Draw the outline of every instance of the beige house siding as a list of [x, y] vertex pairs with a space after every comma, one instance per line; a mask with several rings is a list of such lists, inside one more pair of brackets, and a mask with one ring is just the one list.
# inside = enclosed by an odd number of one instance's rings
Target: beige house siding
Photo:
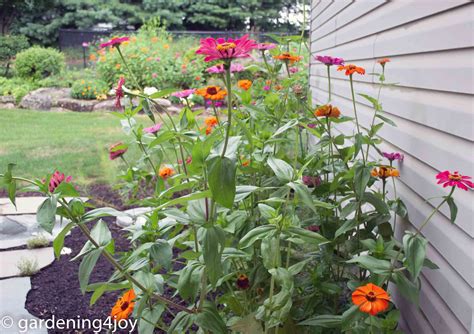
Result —
[[[387, 125], [378, 133], [386, 141], [381, 147], [387, 151], [397, 151], [405, 153], [405, 161], [399, 165], [401, 176], [397, 183], [397, 191], [408, 207], [410, 220], [397, 225], [397, 234], [419, 225], [434, 207], [424, 202], [425, 198], [447, 194], [446, 190], [435, 183], [435, 175], [442, 170], [457, 170], [469, 175], [474, 175], [474, 102], [473, 97], [474, 29], [474, 5], [471, 1], [439, 0], [396, 0], [392, 1], [374, 0], [313, 0], [311, 6], [311, 55], [330, 55], [344, 58], [347, 63], [353, 63], [366, 68], [367, 73], [379, 70], [376, 59], [388, 57], [392, 60], [387, 66], [386, 78], [388, 82], [396, 82], [399, 86], [382, 89], [381, 99], [386, 115], [396, 122], [398, 127]], [[473, 263], [474, 209], [474, 192], [460, 191], [454, 194], [460, 212], [455, 226], [449, 222], [449, 210], [445, 207], [422, 232], [429, 241], [428, 255], [441, 269], [423, 271], [421, 280], [422, 286], [419, 309], [393, 292], [395, 301], [402, 313], [404, 331], [414, 333], [473, 333], [474, 268]], [[332, 70], [332, 103], [338, 106], [344, 114], [351, 116], [353, 112], [348, 79], [342, 73]], [[312, 59], [310, 71], [310, 83], [314, 103], [324, 104], [328, 99], [326, 67]], [[354, 75], [356, 92], [376, 96], [377, 88], [371, 75]], [[370, 104], [362, 98], [356, 98], [360, 122], [367, 127], [373, 114]], [[354, 131], [355, 126], [346, 123], [338, 129], [346, 134]]]

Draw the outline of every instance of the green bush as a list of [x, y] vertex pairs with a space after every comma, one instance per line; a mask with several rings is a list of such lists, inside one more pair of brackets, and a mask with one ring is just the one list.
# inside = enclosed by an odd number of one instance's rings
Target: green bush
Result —
[[8, 76], [9, 72], [11, 60], [14, 58], [17, 53], [29, 47], [29, 43], [27, 38], [22, 35], [6, 35], [4, 36], [0, 36], [0, 63], [5, 70], [0, 71], [0, 75]]
[[39, 85], [35, 82], [28, 80], [17, 78], [13, 78], [9, 79], [0, 77], [0, 96], [5, 96], [10, 95], [15, 98], [16, 103], [19, 103], [23, 97], [31, 91], [39, 88]]
[[[205, 74], [204, 70], [209, 66], [199, 57], [195, 53], [197, 46], [197, 41], [188, 38], [175, 40], [165, 32], [157, 33], [141, 31], [136, 36], [132, 36], [129, 42], [121, 45], [121, 49], [140, 85], [161, 88], [187, 88], [200, 83]], [[92, 56], [97, 59], [97, 69], [100, 77], [113, 87], [121, 76], [128, 76], [127, 69], [123, 67], [122, 62], [116, 48], [98, 50], [98, 55]], [[125, 85], [130, 88], [137, 88], [131, 79]]]
[[92, 80], [96, 79], [96, 75], [94, 69], [82, 69], [80, 70], [66, 70], [56, 75], [50, 76], [38, 81], [38, 85], [41, 87], [72, 87], [74, 83], [82, 79], [86, 80]]
[[102, 95], [107, 94], [108, 90], [108, 85], [104, 81], [91, 79], [87, 80], [83, 79], [75, 82], [72, 86], [71, 95], [72, 98], [91, 100], [101, 96]]
[[63, 69], [65, 65], [64, 55], [60, 52], [54, 49], [35, 46], [21, 52], [16, 55], [15, 68], [18, 76], [24, 78], [30, 78], [34, 80], [42, 79], [52, 75], [60, 73]]

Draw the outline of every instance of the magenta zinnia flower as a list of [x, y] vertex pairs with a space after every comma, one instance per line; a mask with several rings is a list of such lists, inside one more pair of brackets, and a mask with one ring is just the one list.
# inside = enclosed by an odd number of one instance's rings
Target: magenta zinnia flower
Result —
[[328, 56], [316, 56], [315, 59], [329, 66], [336, 65], [342, 65], [344, 64], [344, 60], [341, 58], [334, 57]]
[[194, 93], [196, 89], [188, 89], [181, 91], [172, 93], [171, 96], [173, 96], [179, 98], [186, 98], [193, 94]]
[[218, 108], [223, 106], [223, 102], [221, 101], [217, 101], [207, 100], [206, 103], [206, 105], [210, 107], [214, 104], [215, 107]]
[[120, 77], [119, 81], [118, 82], [117, 87], [115, 90], [115, 107], [118, 109], [122, 108], [121, 107], [121, 98], [125, 97], [124, 96], [123, 86], [125, 82], [125, 81], [124, 77]]
[[64, 173], [60, 173], [59, 171], [55, 171], [52, 175], [49, 184], [49, 190], [50, 192], [54, 192], [54, 191], [62, 182], [66, 182], [67, 183], [71, 182], [72, 178], [73, 177], [69, 176], [66, 177]]
[[[211, 74], [217, 74], [224, 73], [225, 70], [223, 64], [219, 64], [214, 66], [207, 68], [206, 71]], [[231, 73], [241, 72], [245, 70], [245, 68], [240, 64], [231, 64], [231, 68], [230, 66]]]
[[153, 134], [155, 134], [161, 129], [162, 125], [161, 123], [158, 123], [153, 126], [145, 128], [142, 130], [146, 133]]
[[443, 184], [443, 187], [451, 186], [452, 187], [456, 186], [457, 187], [467, 191], [470, 189], [474, 188], [474, 183], [470, 181], [471, 177], [462, 175], [457, 171], [456, 171], [452, 173], [448, 171], [443, 171], [436, 175], [436, 177], [438, 180], [438, 184]]
[[124, 42], [131, 40], [128, 38], [130, 37], [115, 37], [104, 43], [100, 44], [100, 48], [110, 47], [108, 46], [114, 47], [118, 46]]
[[262, 51], [269, 50], [276, 48], [277, 45], [274, 43], [264, 42], [266, 43], [261, 43], [257, 44], [257, 49]]
[[122, 142], [118, 142], [110, 147], [109, 152], [109, 156], [110, 160], [114, 160], [119, 157], [120, 157], [124, 154], [125, 154], [128, 149]]
[[291, 73], [296, 73], [300, 70], [296, 67], [290, 67], [289, 70]]
[[393, 153], [383, 152], [383, 156], [389, 160], [392, 161], [397, 160], [401, 162], [404, 160], [404, 155], [402, 153], [394, 152]]
[[221, 38], [215, 39], [211, 37], [205, 39], [201, 39], [200, 43], [200, 47], [195, 53], [200, 54], [206, 55], [204, 61], [208, 62], [213, 60], [224, 59], [245, 58], [250, 57], [250, 53], [257, 45], [254, 40], [249, 40], [248, 35], [244, 35], [242, 38], [233, 40], [232, 38], [227, 39]]
[[321, 185], [322, 181], [320, 176], [311, 176], [305, 175], [301, 177], [304, 184], [311, 188], [312, 187], [316, 187], [320, 185]]
[[263, 87], [263, 90], [268, 91], [270, 90], [270, 86], [266, 85]]

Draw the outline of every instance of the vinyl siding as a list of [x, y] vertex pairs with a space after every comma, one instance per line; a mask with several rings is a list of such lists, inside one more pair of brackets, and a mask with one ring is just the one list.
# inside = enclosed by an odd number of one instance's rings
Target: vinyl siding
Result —
[[[399, 165], [401, 176], [396, 182], [397, 192], [409, 208], [409, 220], [397, 224], [397, 235], [419, 226], [434, 207], [424, 199], [447, 194], [447, 190], [436, 184], [434, 175], [443, 170], [457, 170], [469, 175], [474, 175], [474, 98], [474, 69], [474, 5], [471, 1], [443, 0], [396, 0], [392, 1], [374, 0], [313, 0], [311, 6], [311, 55], [330, 55], [344, 58], [348, 62], [364, 67], [367, 73], [381, 70], [375, 59], [389, 57], [392, 61], [387, 65], [386, 80], [397, 85], [382, 88], [381, 99], [385, 115], [397, 123], [397, 128], [386, 124], [379, 133], [384, 142], [380, 147], [385, 151], [399, 151], [405, 153], [405, 161]], [[421, 278], [420, 308], [416, 307], [393, 291], [394, 299], [402, 314], [401, 326], [407, 333], [468, 333], [473, 327], [474, 273], [473, 236], [474, 192], [457, 191], [454, 196], [459, 209], [456, 225], [449, 222], [449, 208], [443, 208], [423, 231], [423, 235], [429, 240], [428, 255], [440, 268], [439, 270], [423, 270]], [[332, 103], [340, 108], [343, 114], [353, 117], [353, 111], [348, 78], [332, 69]], [[314, 103], [326, 103], [328, 96], [328, 86], [325, 67], [312, 59], [310, 70], [310, 84]], [[372, 75], [354, 75], [355, 92], [376, 96], [378, 88]], [[363, 126], [369, 126], [373, 113], [370, 103], [361, 97], [356, 97], [359, 120]], [[354, 124], [344, 123], [337, 128], [341, 133], [354, 133]]]

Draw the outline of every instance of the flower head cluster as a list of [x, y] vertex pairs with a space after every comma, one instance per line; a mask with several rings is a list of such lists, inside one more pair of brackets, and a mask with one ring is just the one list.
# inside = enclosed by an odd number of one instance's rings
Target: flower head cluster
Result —
[[315, 59], [328, 66], [337, 65], [342, 65], [344, 64], [344, 60], [341, 58], [334, 57], [328, 56], [321, 56], [319, 55], [315, 57]]
[[374, 168], [371, 172], [372, 177], [377, 177], [381, 179], [385, 179], [389, 177], [399, 177], [400, 175], [399, 171], [395, 168], [388, 166], [381, 166], [377, 168]]
[[348, 64], [350, 65], [340, 66], [339, 66], [337, 70], [340, 71], [346, 70], [345, 71], [345, 75], [347, 76], [352, 75], [355, 73], [357, 73], [363, 75], [365, 74], [365, 69], [352, 64]]
[[112, 310], [110, 315], [113, 320], [118, 321], [128, 318], [133, 311], [135, 304], [134, 300], [136, 297], [134, 290], [130, 289], [121, 296], [117, 301]]
[[58, 171], [55, 171], [52, 175], [49, 183], [49, 187], [48, 187], [50, 192], [54, 192], [55, 189], [63, 182], [64, 182], [68, 183], [72, 181], [72, 177], [70, 176], [65, 176], [65, 174]]
[[111, 160], [115, 160], [115, 159], [120, 157], [126, 153], [128, 149], [126, 145], [125, 146], [122, 142], [118, 142], [110, 147], [109, 150], [109, 159]]
[[388, 159], [388, 160], [392, 162], [392, 161], [397, 160], [400, 162], [402, 162], [404, 159], [404, 155], [402, 153], [394, 152], [390, 153], [386, 152], [383, 152], [383, 156]]
[[282, 61], [287, 62], [290, 64], [292, 64], [302, 59], [302, 57], [301, 56], [293, 55], [291, 53], [285, 52], [287, 53], [283, 53], [277, 56], [275, 56], [272, 58]]
[[223, 100], [227, 94], [227, 91], [218, 86], [209, 86], [202, 88], [195, 91], [196, 94], [202, 96], [206, 99], [216, 101]]
[[115, 37], [104, 43], [100, 44], [100, 48], [112, 47], [116, 47], [120, 45], [125, 42], [127, 42], [131, 39], [128, 37]]
[[359, 310], [370, 315], [374, 316], [379, 313], [385, 311], [389, 307], [390, 297], [386, 291], [380, 287], [369, 282], [367, 285], [359, 287], [352, 293], [352, 300], [355, 305], [359, 306]]
[[[225, 69], [223, 64], [219, 64], [214, 66], [213, 66], [206, 69], [207, 72], [211, 74], [220, 74], [225, 72]], [[230, 67], [230, 69], [231, 73], [235, 73], [244, 71], [245, 69], [243, 65], [235, 63], [236, 64], [232, 63]]]
[[186, 98], [193, 94], [196, 90], [197, 89], [186, 89], [188, 90], [177, 91], [179, 92], [174, 92], [170, 95], [179, 98]]
[[146, 133], [153, 134], [155, 134], [161, 129], [162, 125], [161, 123], [158, 123], [150, 127], [145, 128], [142, 130]]
[[447, 171], [443, 171], [436, 175], [436, 177], [438, 180], [438, 184], [443, 184], [443, 188], [448, 186], [453, 187], [457, 187], [467, 191], [474, 188], [474, 183], [470, 181], [471, 177], [469, 176], [462, 175], [457, 171], [453, 172]]
[[159, 176], [163, 179], [165, 180], [175, 174], [175, 172], [173, 168], [166, 166], [164, 166], [160, 168], [159, 172]]
[[237, 84], [241, 89], [246, 90], [250, 89], [250, 88], [252, 85], [252, 81], [244, 79], [245, 80], [239, 80]]
[[324, 105], [320, 107], [315, 110], [314, 115], [318, 117], [327, 117], [338, 118], [340, 115], [341, 114], [339, 109], [336, 107], [331, 106], [333, 105], [327, 104], [329, 105]]
[[245, 58], [250, 57], [250, 53], [253, 49], [257, 47], [256, 41], [248, 39], [248, 35], [244, 35], [242, 38], [236, 39], [229, 38], [229, 39], [220, 38], [216, 39], [210, 37], [205, 39], [201, 39], [200, 44], [200, 48], [196, 52], [197, 54], [201, 54], [206, 56], [204, 60], [207, 62], [220, 59], [227, 60], [238, 58]]

